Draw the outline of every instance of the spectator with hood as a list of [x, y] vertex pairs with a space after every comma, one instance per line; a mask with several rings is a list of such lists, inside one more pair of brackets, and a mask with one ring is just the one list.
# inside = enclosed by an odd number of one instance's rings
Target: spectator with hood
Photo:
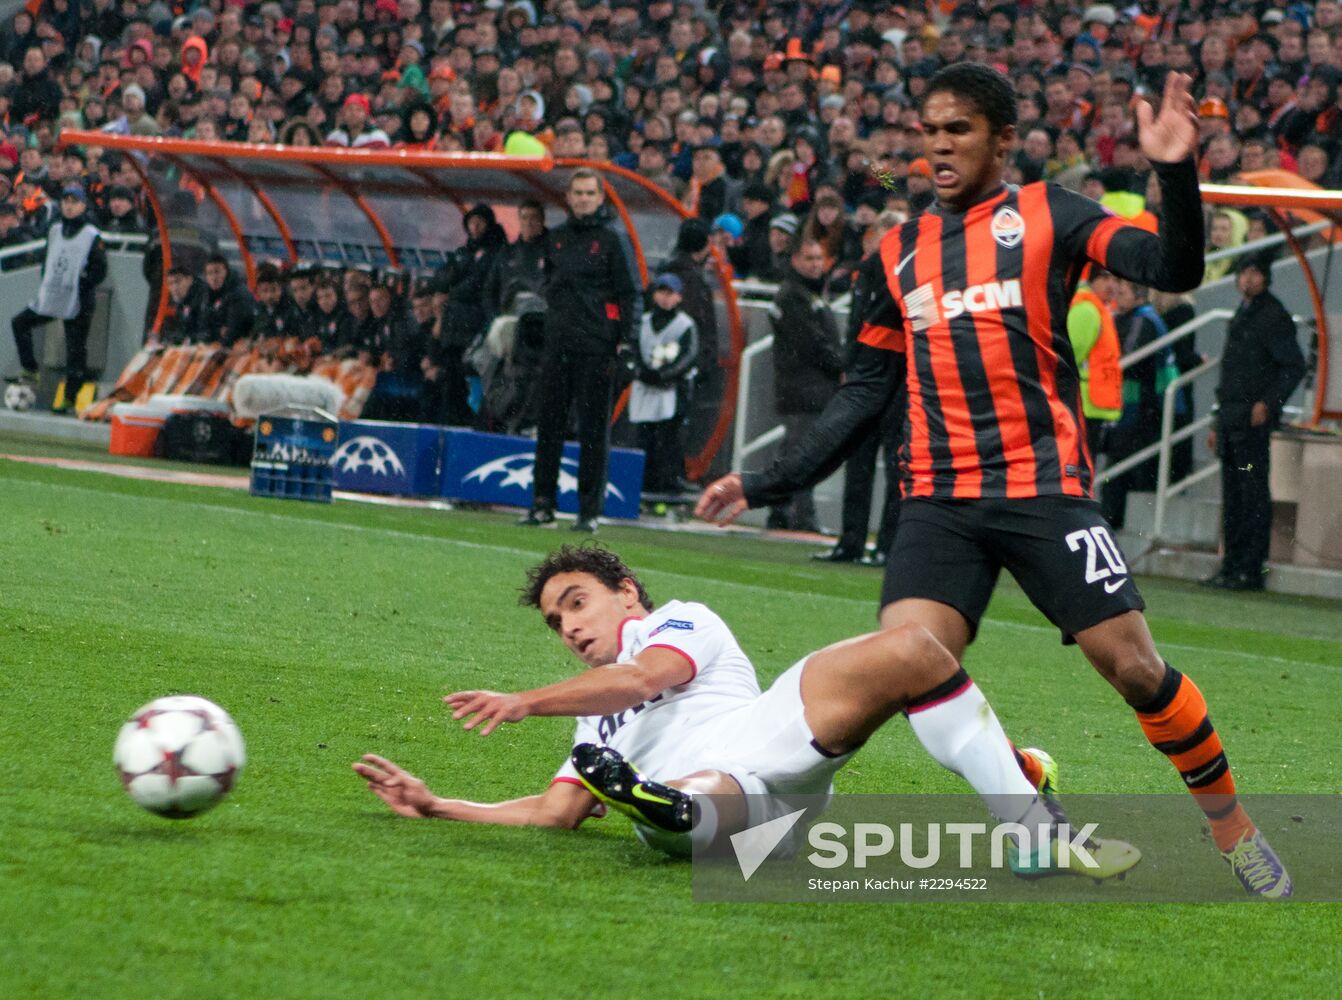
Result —
[[431, 106], [423, 102], [417, 102], [406, 107], [402, 113], [402, 125], [396, 136], [395, 146], [399, 148], [432, 150], [437, 142], [438, 134], [435, 115]]
[[[1240, 212], [1231, 208], [1219, 208], [1212, 214], [1208, 232], [1207, 254], [1240, 246], [1244, 243], [1248, 225], [1247, 218]], [[1236, 264], [1234, 260], [1228, 256], [1206, 263], [1203, 281], [1206, 284], [1220, 279], [1230, 274]]]
[[745, 217], [742, 237], [729, 251], [730, 262], [737, 277], [752, 278], [769, 271], [772, 261], [772, 253], [769, 243], [769, 229], [771, 218], [772, 196], [768, 187], [757, 181], [746, 186], [742, 196], [742, 206]]
[[443, 350], [462, 354], [478, 339], [482, 339], [488, 327], [489, 310], [486, 300], [486, 286], [497, 257], [508, 246], [507, 235], [497, 221], [492, 207], [480, 202], [464, 214], [463, 221], [467, 236], [466, 243], [451, 255], [435, 277], [436, 289], [447, 296], [441, 331]]

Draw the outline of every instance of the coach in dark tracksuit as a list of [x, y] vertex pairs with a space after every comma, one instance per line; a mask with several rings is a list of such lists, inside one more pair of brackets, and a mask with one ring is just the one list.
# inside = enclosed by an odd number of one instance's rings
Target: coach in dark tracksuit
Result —
[[1268, 290], [1271, 278], [1271, 258], [1253, 254], [1240, 262], [1237, 282], [1244, 299], [1229, 324], [1217, 391], [1217, 420], [1208, 443], [1221, 456], [1222, 508], [1224, 557], [1221, 569], [1204, 584], [1231, 590], [1261, 590], [1271, 535], [1271, 500], [1269, 486], [1270, 436], [1280, 420], [1281, 409], [1307, 370], [1292, 317], [1279, 300]]
[[[824, 256], [817, 241], [803, 239], [791, 255], [791, 265], [770, 309], [774, 337], [773, 358], [776, 408], [786, 431], [781, 451], [784, 455], [797, 448], [837, 390], [844, 370], [838, 328], [833, 313], [824, 298]], [[820, 532], [811, 489], [802, 489], [772, 507], [766, 525], [771, 529], [787, 529]]]
[[546, 306], [544, 356], [539, 389], [537, 439], [532, 509], [520, 523], [533, 526], [553, 522], [561, 458], [571, 407], [576, 406], [580, 452], [578, 476], [579, 516], [572, 529], [592, 533], [604, 504], [609, 446], [609, 428], [618, 349], [631, 345], [637, 291], [624, 243], [603, 210], [604, 192], [598, 174], [582, 168], [571, 176], [567, 197], [571, 218], [548, 234], [544, 262]]
[[[859, 562], [877, 567], [884, 566], [898, 523], [900, 497], [898, 459], [904, 417], [902, 403], [896, 401], [883, 413], [878, 432], [869, 434], [856, 448], [845, 463], [841, 534], [835, 547], [812, 556], [816, 561], [837, 562]], [[874, 290], [880, 290], [886, 280], [880, 254], [877, 248], [860, 265], [853, 291], [847, 326], [848, 364], [853, 363], [856, 344]], [[885, 493], [875, 549], [871, 557], [866, 557], [865, 552], [878, 455], [884, 455]], [[881, 225], [876, 242], [890, 227]]]

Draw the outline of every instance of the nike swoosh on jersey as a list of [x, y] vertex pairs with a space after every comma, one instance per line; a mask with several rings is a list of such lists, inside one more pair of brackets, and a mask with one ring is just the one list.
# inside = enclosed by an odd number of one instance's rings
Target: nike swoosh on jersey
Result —
[[907, 255], [898, 263], [894, 269], [894, 274], [897, 278], [904, 268], [916, 253], [916, 250], [911, 252]]
[[1122, 578], [1104, 583], [1104, 588], [1108, 594], [1112, 594], [1122, 587], [1126, 581], [1126, 578]]

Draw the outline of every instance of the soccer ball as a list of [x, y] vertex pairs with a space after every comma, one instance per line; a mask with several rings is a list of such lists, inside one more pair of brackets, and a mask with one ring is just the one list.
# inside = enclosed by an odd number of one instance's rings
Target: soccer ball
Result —
[[114, 762], [127, 792], [138, 805], [167, 818], [188, 818], [212, 808], [231, 789], [246, 760], [244, 744], [238, 728], [228, 714], [217, 705], [196, 695], [162, 697], [142, 707], [122, 726], [115, 743]]
[[5, 389], [4, 400], [5, 405], [8, 409], [16, 411], [27, 411], [36, 403], [36, 393], [31, 385], [24, 383], [9, 384]]

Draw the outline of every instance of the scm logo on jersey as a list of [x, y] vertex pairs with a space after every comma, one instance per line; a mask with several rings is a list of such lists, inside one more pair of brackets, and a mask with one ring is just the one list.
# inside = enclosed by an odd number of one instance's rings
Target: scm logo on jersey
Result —
[[942, 297], [941, 303], [945, 318], [951, 320], [966, 312], [974, 313], [1022, 306], [1022, 291], [1018, 278], [1005, 281], [970, 286], [962, 291], [956, 290], [948, 291]]
[[915, 331], [927, 329], [940, 319], [952, 320], [966, 313], [971, 314], [1022, 306], [1023, 302], [1022, 289], [1018, 278], [1005, 281], [991, 282], [945, 292], [940, 299], [940, 318], [931, 284], [923, 285], [905, 297], [905, 307]]

